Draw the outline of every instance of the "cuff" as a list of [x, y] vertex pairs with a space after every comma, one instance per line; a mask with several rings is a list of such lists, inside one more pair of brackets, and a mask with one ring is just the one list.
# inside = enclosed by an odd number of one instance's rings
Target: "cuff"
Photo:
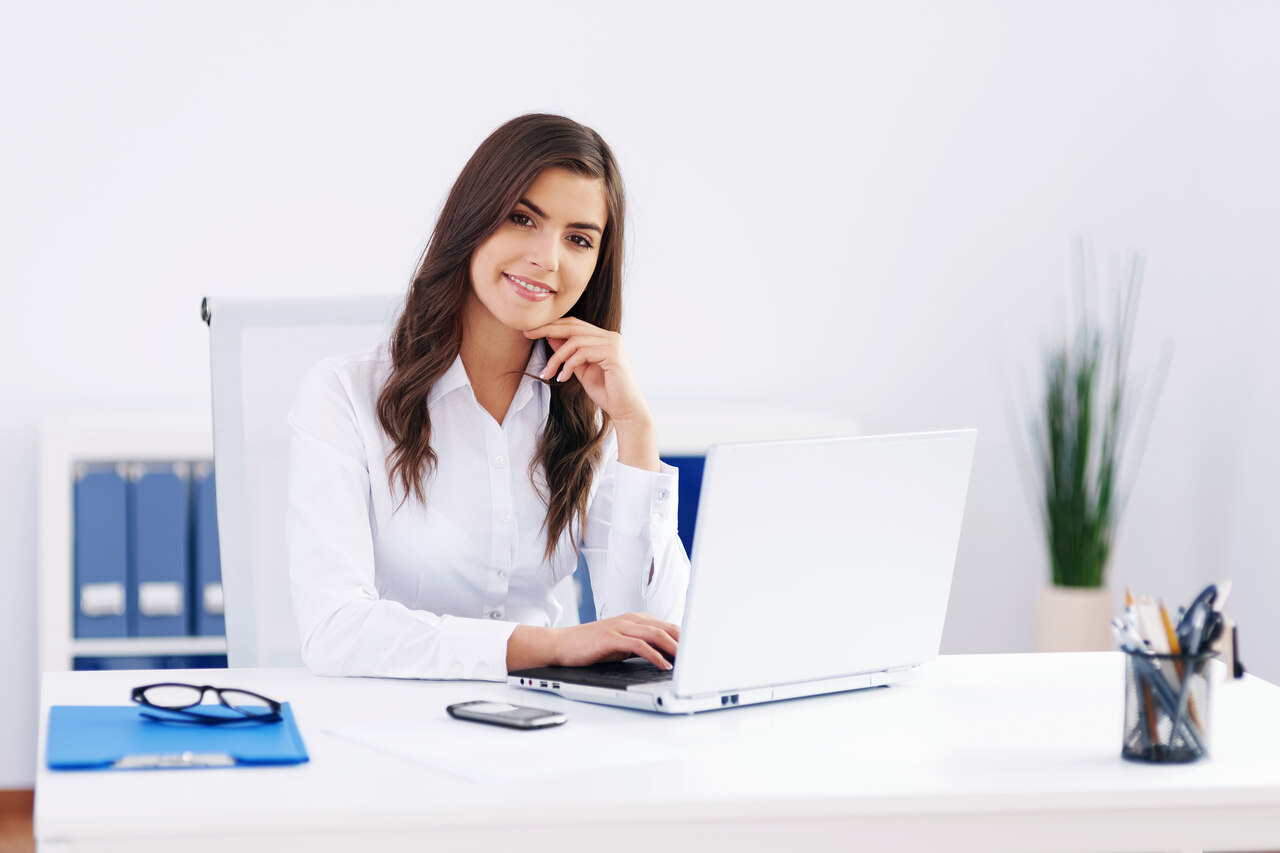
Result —
[[442, 678], [503, 681], [507, 676], [506, 658], [508, 641], [516, 626], [515, 622], [500, 621], [444, 616], [441, 625], [443, 639], [439, 650], [439, 660]]
[[660, 462], [661, 470], [656, 472], [635, 468], [618, 462], [616, 466], [613, 490], [612, 527], [617, 532], [640, 539], [651, 539], [659, 535], [675, 533], [677, 511], [678, 469], [664, 462]]

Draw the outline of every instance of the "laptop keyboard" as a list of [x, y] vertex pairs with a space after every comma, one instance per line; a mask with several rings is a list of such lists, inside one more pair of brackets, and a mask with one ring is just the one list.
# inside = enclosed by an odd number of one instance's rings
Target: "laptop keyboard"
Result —
[[580, 683], [593, 683], [608, 686], [623, 684], [627, 685], [656, 683], [671, 680], [673, 671], [660, 669], [649, 661], [633, 662], [603, 663], [584, 668], [580, 676], [572, 679]]
[[596, 664], [584, 667], [549, 667], [526, 670], [508, 673], [513, 676], [527, 677], [535, 681], [561, 682], [622, 689], [632, 685], [658, 683], [671, 680], [673, 671], [660, 669], [655, 665], [638, 657], [626, 661]]

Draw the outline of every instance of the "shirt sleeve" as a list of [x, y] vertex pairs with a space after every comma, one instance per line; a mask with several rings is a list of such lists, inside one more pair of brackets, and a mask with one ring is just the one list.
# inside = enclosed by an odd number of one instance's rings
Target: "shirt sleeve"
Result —
[[332, 364], [325, 362], [313, 369], [303, 382], [290, 415], [291, 436], [286, 535], [291, 585], [304, 662], [315, 673], [325, 675], [502, 680], [506, 675], [506, 646], [516, 624], [434, 614], [381, 598], [377, 588], [370, 475], [362, 430], [376, 428], [375, 424], [361, 424], [350, 388]]
[[598, 619], [639, 611], [678, 625], [682, 621], [690, 568], [689, 559], [677, 533], [677, 505], [678, 469], [663, 462], [659, 473], [642, 470], [617, 462], [615, 442], [606, 445], [606, 460], [598, 489], [589, 508], [582, 550], [587, 563]]

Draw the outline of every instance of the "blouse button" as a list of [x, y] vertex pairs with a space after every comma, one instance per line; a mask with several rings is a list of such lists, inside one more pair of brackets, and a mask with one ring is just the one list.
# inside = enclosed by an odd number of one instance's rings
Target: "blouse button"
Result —
[[669, 490], [665, 489], [659, 489], [656, 494], [657, 499], [660, 501], [664, 501], [668, 499], [670, 495]]
[[504, 579], [508, 576], [506, 570], [499, 569], [497, 574], [500, 579]]
[[506, 461], [505, 457], [501, 455], [496, 455], [493, 460], [493, 463], [495, 467], [500, 469], [505, 467]]
[[501, 611], [495, 610], [490, 612], [489, 617], [494, 620], [502, 619], [502, 615]]
[[659, 525], [662, 523], [663, 519], [662, 515], [658, 513], [654, 513], [651, 517], [651, 523], [655, 525]]
[[499, 516], [500, 521], [505, 524], [511, 522], [512, 518], [512, 513], [504, 511]]

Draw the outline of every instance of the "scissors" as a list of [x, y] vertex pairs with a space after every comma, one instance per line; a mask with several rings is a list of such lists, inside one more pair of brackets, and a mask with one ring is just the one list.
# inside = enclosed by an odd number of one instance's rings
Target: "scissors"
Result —
[[1184, 654], [1191, 655], [1198, 655], [1204, 646], [1215, 641], [1222, 631], [1222, 617], [1215, 604], [1219, 594], [1216, 585], [1210, 584], [1199, 594], [1181, 618], [1176, 632]]

